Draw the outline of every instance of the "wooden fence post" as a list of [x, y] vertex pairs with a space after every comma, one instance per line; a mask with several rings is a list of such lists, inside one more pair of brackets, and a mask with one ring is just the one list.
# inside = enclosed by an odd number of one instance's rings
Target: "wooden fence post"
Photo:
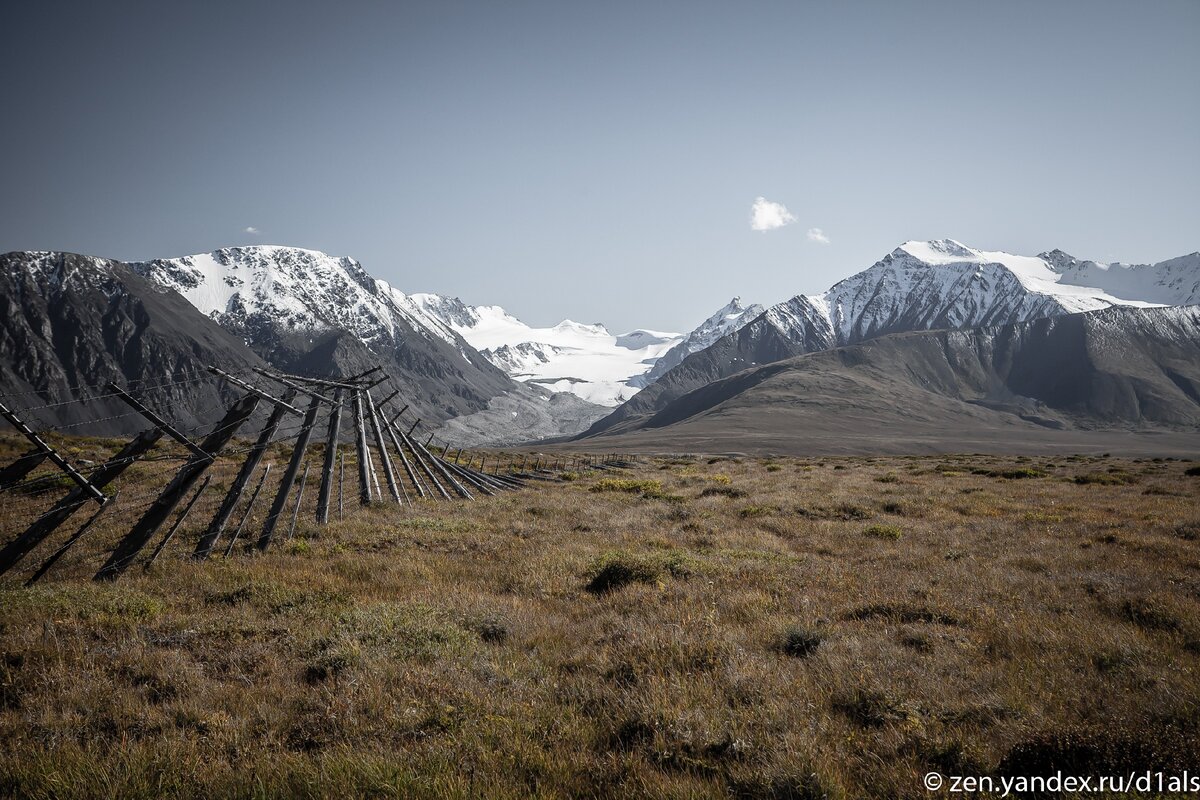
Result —
[[[232, 515], [258, 465], [263, 457], [271, 441], [286, 410], [283, 405], [276, 404], [254, 445], [252, 446], [231, 486], [205, 532], [199, 540], [193, 554], [194, 558], [203, 559], [208, 557]], [[295, 390], [289, 388], [283, 396], [283, 403], [289, 403], [296, 394]]]
[[[333, 471], [338, 454], [343, 388], [337, 387], [332, 398], [336, 404], [330, 411], [328, 430], [321, 482], [319, 489], [316, 513], [316, 521], [323, 525], [328, 523], [330, 497], [332, 489]], [[339, 494], [339, 509], [340, 507], [340, 492]]]
[[224, 553], [224, 558], [229, 558], [238, 539], [241, 531], [246, 523], [250, 518], [255, 504], [261, 490], [273, 466], [269, 463], [266, 464], [258, 482], [248, 502], [247, 507], [240, 521], [231, 535], [229, 543]]
[[363, 417], [363, 407], [361, 394], [356, 388], [352, 393], [352, 400], [356, 445], [358, 460], [359, 484], [360, 503], [369, 506], [373, 499], [372, 495], [370, 462]]
[[321, 402], [319, 398], [313, 397], [304, 418], [303, 425], [293, 448], [291, 459], [282, 479], [271, 508], [256, 545], [260, 551], [265, 551], [269, 545], [276, 526], [300, 467], [306, 456], [305, 452], [315, 425]]
[[[91, 499], [91, 495], [79, 487], [60, 500], [52, 509], [33, 522], [23, 533], [0, 550], [0, 576], [8, 571], [31, 550], [71, 516], [76, 510]], [[126, 469], [155, 445], [164, 434], [159, 428], [152, 428], [139, 434], [112, 458], [90, 475], [90, 482], [92, 486], [102, 489], [122, 474]]]
[[296, 501], [292, 517], [288, 535], [288, 542], [293, 539], [298, 516], [307, 480], [310, 465], [306, 461], [304, 472], [301, 478]]
[[257, 395], [247, 394], [231, 406], [217, 426], [198, 447], [208, 455], [204, 459], [196, 454], [184, 464], [158, 498], [112, 552], [108, 560], [94, 576], [93, 580], [109, 580], [117, 578], [128, 566], [194, 484], [213, 462], [213, 458], [233, 437], [241, 426], [251, 415], [257, 406], [259, 399]]
[[192, 508], [208, 486], [212, 475], [207, 475], [204, 481], [180, 514], [167, 533], [145, 563], [143, 568], [148, 571], [161, 552], [171, 540], [190, 512]]
[[369, 419], [379, 453], [379, 457], [389, 489], [396, 503], [402, 503], [401, 491], [397, 485], [396, 478], [391, 460], [387, 452], [379, 421], [378, 415], [369, 390], [363, 391], [365, 408]]
[[112, 496], [109, 502], [97, 509], [70, 538], [51, 555], [25, 583], [26, 588], [31, 586], [47, 573], [52, 567], [73, 545], [79, 541], [82, 537], [107, 509], [114, 505], [119, 496], [119, 491]]

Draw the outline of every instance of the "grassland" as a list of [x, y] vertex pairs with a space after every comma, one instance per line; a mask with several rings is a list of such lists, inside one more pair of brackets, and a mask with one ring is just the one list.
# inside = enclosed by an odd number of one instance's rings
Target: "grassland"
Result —
[[[634, 469], [572, 473], [566, 480], [492, 498], [358, 509], [323, 529], [302, 520], [296, 538], [267, 552], [197, 563], [184, 559], [217, 499], [208, 497], [156, 565], [103, 585], [87, 580], [130, 519], [115, 514], [41, 582], [28, 589], [20, 584], [68, 530], [0, 582], [0, 794], [39, 797], [404, 797], [929, 797], [919, 781], [925, 772], [975, 773], [1200, 768], [1200, 480], [1188, 462], [1077, 457], [959, 457], [771, 459], [642, 458]], [[3, 538], [15, 536], [42, 498], [4, 494]]]

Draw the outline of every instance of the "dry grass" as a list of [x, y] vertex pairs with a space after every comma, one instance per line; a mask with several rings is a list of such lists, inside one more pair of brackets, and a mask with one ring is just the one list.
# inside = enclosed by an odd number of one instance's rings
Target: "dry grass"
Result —
[[[323, 529], [302, 521], [296, 540], [266, 553], [195, 563], [183, 558], [220, 494], [206, 498], [153, 570], [134, 569], [114, 585], [86, 580], [130, 520], [116, 514], [40, 584], [25, 590], [20, 582], [70, 531], [64, 529], [0, 584], [0, 795], [97, 797], [435, 796], [926, 797], [919, 778], [924, 772], [1047, 768], [1068, 752], [1096, 771], [1135, 758], [1140, 768], [1174, 768], [1200, 741], [1200, 555], [1196, 536], [1200, 482], [1175, 461], [965, 456], [861, 459], [643, 459], [637, 469], [576, 474], [572, 480], [476, 501], [362, 509]], [[52, 499], [21, 496], [0, 511], [6, 540]], [[223, 465], [215, 482], [227, 485], [233, 466]]]

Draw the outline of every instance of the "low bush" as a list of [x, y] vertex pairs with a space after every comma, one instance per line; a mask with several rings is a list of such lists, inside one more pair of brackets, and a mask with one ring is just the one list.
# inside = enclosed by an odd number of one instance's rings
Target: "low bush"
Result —
[[864, 535], [876, 538], [891, 540], [898, 540], [902, 537], [903, 531], [896, 525], [874, 524], [866, 527], [863, 531]]
[[589, 488], [589, 491], [598, 493], [603, 492], [621, 492], [635, 494], [645, 497], [658, 497], [663, 495], [663, 489], [662, 482], [658, 480], [644, 479], [604, 478]]
[[1093, 472], [1075, 476], [1073, 480], [1077, 485], [1096, 485], [1113, 486], [1131, 484], [1137, 482], [1137, 477], [1128, 473], [1120, 472], [1113, 472], [1105, 473]]
[[715, 487], [706, 487], [699, 495], [701, 498], [713, 496], [723, 496], [731, 498], [739, 498], [747, 496], [748, 493], [744, 490], [739, 488], [728, 486], [717, 486]]
[[695, 570], [693, 564], [681, 553], [658, 554], [648, 555], [634, 554], [623, 551], [614, 551], [603, 555], [593, 561], [586, 573], [588, 580], [584, 589], [593, 594], [606, 594], [634, 583], [655, 583], [667, 575], [674, 577], [689, 577]]

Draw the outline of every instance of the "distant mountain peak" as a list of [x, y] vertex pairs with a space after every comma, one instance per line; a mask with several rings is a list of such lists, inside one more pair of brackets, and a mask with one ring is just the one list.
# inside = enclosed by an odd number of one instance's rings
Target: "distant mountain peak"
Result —
[[643, 387], [651, 383], [680, 363], [690, 354], [706, 348], [722, 336], [738, 328], [763, 313], [763, 307], [756, 304], [745, 307], [740, 296], [735, 296], [724, 306], [704, 321], [661, 357], [647, 373], [635, 384]]
[[668, 402], [716, 379], [727, 377], [756, 364], [765, 364], [805, 353], [857, 343], [892, 333], [937, 329], [961, 329], [1017, 323], [1120, 306], [1143, 308], [1158, 305], [1180, 306], [1200, 303], [1200, 259], [1186, 256], [1150, 265], [1105, 265], [1078, 260], [1059, 250], [1034, 257], [972, 248], [954, 239], [905, 242], [873, 265], [836, 283], [821, 295], [798, 295], [757, 315], [743, 317], [738, 324], [673, 364], [664, 356], [649, 375], [656, 382], [595, 426], [594, 431], [607, 429], [656, 410]]
[[953, 239], [938, 239], [925, 241], [909, 241], [902, 244], [893, 252], [894, 255], [905, 254], [930, 264], [949, 263], [956, 261], [971, 261], [980, 260], [981, 252], [973, 249]]

